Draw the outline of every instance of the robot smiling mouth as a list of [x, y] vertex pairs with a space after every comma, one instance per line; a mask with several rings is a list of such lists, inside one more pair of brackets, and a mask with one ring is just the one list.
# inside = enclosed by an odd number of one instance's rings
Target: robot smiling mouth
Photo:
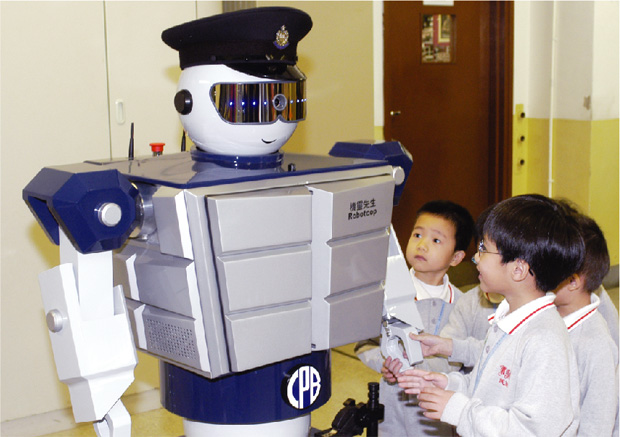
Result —
[[264, 140], [266, 139], [261, 139], [263, 143], [268, 144], [270, 144], [276, 141], [276, 139], [270, 141]]

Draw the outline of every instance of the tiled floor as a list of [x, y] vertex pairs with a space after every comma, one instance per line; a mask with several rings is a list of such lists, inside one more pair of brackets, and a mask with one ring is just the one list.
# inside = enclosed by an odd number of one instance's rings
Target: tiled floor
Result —
[[[368, 382], [379, 381], [380, 375], [367, 367], [359, 361], [353, 352], [353, 345], [346, 345], [332, 350], [332, 397], [327, 403], [312, 414], [311, 423], [313, 428], [321, 430], [330, 428], [332, 420], [348, 398], [352, 398], [357, 402], [368, 402]], [[170, 437], [183, 435], [182, 419], [161, 408], [132, 416], [132, 437]], [[96, 436], [91, 424], [87, 424], [68, 430], [45, 435], [45, 437], [73, 437]]]

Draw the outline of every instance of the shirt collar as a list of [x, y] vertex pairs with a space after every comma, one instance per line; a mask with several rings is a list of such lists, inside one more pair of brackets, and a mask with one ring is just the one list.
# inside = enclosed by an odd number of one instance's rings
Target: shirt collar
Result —
[[431, 298], [439, 298], [448, 303], [454, 303], [454, 291], [452, 286], [449, 281], [448, 275], [446, 273], [443, 278], [443, 282], [441, 292], [437, 295], [431, 295], [429, 292], [427, 287], [432, 287], [415, 277], [415, 272], [413, 268], [410, 269], [411, 274], [416, 291], [416, 295], [415, 300], [421, 300]]
[[579, 325], [590, 317], [596, 312], [598, 307], [600, 303], [600, 299], [595, 293], [591, 293], [591, 301], [590, 305], [587, 305], [564, 317], [563, 319], [565, 322], [568, 330], [570, 331]]
[[513, 312], [508, 314], [510, 308], [508, 303], [505, 299], [499, 304], [496, 312], [488, 318], [491, 324], [496, 323], [501, 330], [509, 334], [513, 334], [520, 328], [526, 325], [528, 321], [541, 312], [551, 308], [556, 308], [553, 303], [555, 299], [554, 293], [547, 293], [546, 295], [524, 305]]

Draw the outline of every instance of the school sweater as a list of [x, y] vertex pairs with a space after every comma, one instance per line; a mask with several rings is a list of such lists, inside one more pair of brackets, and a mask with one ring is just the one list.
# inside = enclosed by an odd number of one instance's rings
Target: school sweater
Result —
[[[450, 315], [450, 319], [440, 336], [453, 339], [453, 351], [449, 361], [459, 362], [468, 367], [474, 365], [480, 353], [486, 331], [489, 325], [484, 319], [494, 312], [493, 305], [481, 295], [481, 291], [478, 285], [464, 294], [463, 298], [458, 301]], [[604, 287], [600, 286], [595, 292], [600, 301], [597, 311], [605, 320], [617, 351], [619, 343], [619, 322], [618, 311]], [[467, 332], [468, 337], [462, 338], [462, 332]], [[472, 294], [475, 290], [478, 294], [478, 300]]]
[[[398, 383], [390, 384], [382, 378], [379, 391], [380, 401], [385, 407], [384, 420], [379, 425], [379, 435], [383, 437], [428, 436], [455, 436], [454, 426], [428, 419], [422, 416], [422, 410], [417, 404], [417, 397], [405, 393]], [[425, 333], [438, 334], [446, 324], [454, 305], [463, 295], [459, 289], [449, 282], [448, 275], [444, 276], [442, 286], [438, 292], [427, 292], [430, 287], [426, 287], [413, 275], [415, 271], [411, 271], [417, 295], [410, 297], [416, 300], [416, 306], [423, 322]], [[447, 372], [458, 369], [459, 365], [450, 365], [445, 357], [428, 357], [414, 367], [439, 372]], [[379, 372], [385, 359], [381, 355], [380, 348], [376, 347], [358, 354], [358, 357], [368, 366]]]
[[605, 320], [608, 326], [611, 336], [615, 343], [617, 349], [619, 344], [619, 318], [618, 309], [612, 301], [605, 288], [601, 285], [594, 293], [600, 298], [600, 303], [597, 310], [599, 313]]
[[472, 289], [464, 293], [462, 297], [456, 302], [453, 309], [450, 314], [447, 325], [440, 332], [440, 337], [451, 338], [453, 341], [453, 352], [449, 359], [450, 361], [461, 363], [466, 367], [470, 367], [474, 365], [479, 356], [486, 334], [490, 325], [488, 318], [497, 310], [497, 305], [490, 302], [484, 295], [479, 286], [477, 286]]
[[550, 293], [521, 307], [508, 315], [509, 305], [507, 301], [500, 303], [497, 311], [491, 319], [492, 324], [488, 331], [482, 352], [472, 372], [466, 375], [456, 372], [450, 372], [446, 389], [455, 392], [446, 405], [441, 420], [456, 426], [458, 434], [463, 437], [507, 436], [576, 436], [579, 420], [579, 380], [576, 360], [565, 324], [553, 304], [555, 296]]
[[580, 408], [581, 412], [578, 436], [612, 436], [617, 421], [618, 409], [618, 350], [609, 333], [606, 321], [598, 311], [600, 300], [597, 295], [591, 294], [591, 304], [564, 317], [565, 322], [578, 364], [580, 383]]
[[[406, 394], [403, 389], [399, 387], [398, 383], [390, 384], [382, 379], [380, 385], [380, 401], [385, 405], [385, 414], [384, 421], [379, 424], [379, 434], [386, 437], [451, 436], [455, 435], [455, 428], [451, 425], [428, 419], [423, 416], [416, 396]], [[447, 323], [451, 312], [456, 302], [462, 298], [463, 293], [449, 282], [448, 275], [444, 275], [442, 286], [438, 288], [428, 286], [415, 277], [415, 272], [411, 268], [411, 273], [416, 291], [416, 305], [424, 326], [424, 332], [437, 335]], [[459, 369], [459, 364], [451, 365], [445, 357], [435, 356], [425, 358], [423, 362], [415, 365], [416, 368], [439, 372], [447, 372]]]

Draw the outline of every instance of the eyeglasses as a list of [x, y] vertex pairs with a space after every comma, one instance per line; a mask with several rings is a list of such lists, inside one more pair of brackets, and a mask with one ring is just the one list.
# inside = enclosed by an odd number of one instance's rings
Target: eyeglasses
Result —
[[[484, 243], [482, 239], [479, 243], [478, 248], [478, 252], [480, 255], [485, 254], [497, 254], [502, 255], [498, 252], [492, 252], [488, 251], [484, 245]], [[472, 257], [471, 261], [476, 265], [478, 264], [474, 257]], [[529, 269], [529, 273], [533, 276], [535, 275], [533, 271], [530, 267]]]
[[305, 119], [306, 111], [305, 79], [291, 82], [228, 83], [221, 83], [213, 85], [210, 92], [213, 103], [219, 115], [224, 121], [235, 124], [265, 124], [274, 123], [279, 119], [285, 122], [295, 122]]
[[487, 253], [490, 254], [501, 254], [498, 252], [492, 252], [488, 251], [484, 245], [484, 243], [482, 239], [479, 243], [478, 248], [478, 253], [483, 254]]
[[[501, 254], [498, 252], [492, 252], [488, 251], [484, 245], [483, 239], [482, 241], [481, 239], [478, 246], [478, 250], [479, 255], [486, 254], [486, 253], [491, 254]], [[471, 258], [471, 260], [473, 263], [473, 264], [477, 265], [478, 263], [475, 258], [475, 256]]]

